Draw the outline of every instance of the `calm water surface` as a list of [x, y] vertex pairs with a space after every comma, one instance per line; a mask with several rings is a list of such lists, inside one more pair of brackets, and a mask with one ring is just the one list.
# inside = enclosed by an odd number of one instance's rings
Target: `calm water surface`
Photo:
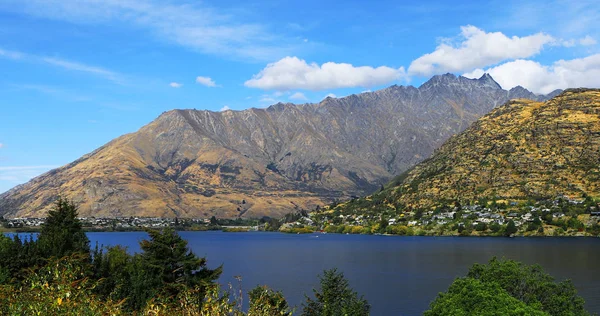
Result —
[[[312, 289], [318, 286], [317, 275], [325, 269], [336, 267], [345, 274], [354, 290], [364, 295], [372, 306], [372, 315], [420, 315], [439, 292], [446, 290], [455, 277], [464, 276], [473, 262], [484, 263], [494, 256], [513, 259], [529, 264], [539, 263], [558, 280], [571, 279], [586, 302], [587, 310], [600, 314], [600, 238], [466, 238], [444, 237], [398, 237], [355, 235], [323, 234], [296, 235], [271, 233], [179, 232], [197, 256], [206, 256], [209, 266], [213, 268], [223, 264], [224, 268], [220, 283], [238, 284], [232, 276], [241, 275], [244, 292], [261, 283], [283, 292], [291, 306], [300, 306], [306, 294], [312, 295]], [[138, 241], [148, 236], [142, 232], [123, 233], [88, 233], [93, 246], [96, 241], [105, 245], [125, 245], [132, 251], [139, 251]]]

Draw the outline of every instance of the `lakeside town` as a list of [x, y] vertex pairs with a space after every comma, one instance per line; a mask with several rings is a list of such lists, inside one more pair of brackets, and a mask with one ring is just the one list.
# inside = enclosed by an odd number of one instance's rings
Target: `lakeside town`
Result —
[[[358, 211], [343, 211], [338, 207], [321, 209], [313, 212], [302, 211], [287, 215], [283, 218], [241, 219], [193, 218], [125, 217], [109, 218], [83, 217], [79, 218], [84, 229], [91, 231], [135, 231], [147, 229], [171, 227], [180, 230], [198, 231], [213, 230], [221, 230], [233, 232], [246, 231], [278, 231], [288, 233], [311, 233], [315, 232], [353, 234], [417, 235], [422, 236], [600, 236], [600, 208], [595, 202], [591, 201], [561, 198], [551, 201], [540, 201], [532, 205], [520, 205], [514, 202], [484, 206], [478, 204], [468, 205], [425, 211], [421, 210], [413, 211], [370, 214]], [[37, 231], [45, 222], [45, 218], [17, 218], [7, 219], [1, 218], [0, 223], [3, 229], [11, 231]]]

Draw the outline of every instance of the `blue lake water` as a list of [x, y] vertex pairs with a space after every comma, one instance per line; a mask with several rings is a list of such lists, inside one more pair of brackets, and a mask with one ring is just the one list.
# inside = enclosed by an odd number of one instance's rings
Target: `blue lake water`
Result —
[[[354, 290], [364, 295], [372, 306], [372, 315], [420, 315], [439, 292], [446, 290], [455, 277], [464, 276], [473, 262], [484, 263], [494, 256], [513, 259], [529, 264], [539, 264], [558, 280], [571, 279], [586, 302], [587, 310], [600, 314], [600, 238], [469, 238], [447, 237], [398, 237], [355, 235], [323, 234], [294, 235], [277, 233], [226, 233], [214, 232], [180, 232], [196, 255], [206, 257], [210, 268], [223, 264], [224, 270], [220, 281], [224, 286], [228, 283], [237, 284], [234, 276], [241, 276], [244, 293], [260, 283], [283, 292], [290, 305], [300, 308], [305, 294], [312, 295], [312, 289], [318, 286], [318, 275], [325, 269], [336, 267], [344, 273]], [[138, 241], [148, 237], [144, 232], [88, 233], [93, 246], [97, 242], [104, 245], [125, 245], [132, 251], [139, 251]]]

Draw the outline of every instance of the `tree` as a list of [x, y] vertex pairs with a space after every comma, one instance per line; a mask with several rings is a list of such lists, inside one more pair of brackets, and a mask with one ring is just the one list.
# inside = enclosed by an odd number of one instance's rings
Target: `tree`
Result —
[[141, 257], [147, 268], [153, 275], [157, 275], [162, 284], [163, 289], [172, 294], [177, 294], [179, 291], [177, 285], [185, 285], [189, 287], [203, 287], [211, 283], [219, 277], [222, 271], [222, 267], [213, 270], [206, 268], [206, 259], [195, 256], [187, 246], [187, 242], [182, 238], [171, 228], [161, 230], [148, 230], [150, 240], [144, 240], [139, 243], [143, 251]]
[[558, 283], [555, 282], [553, 277], [544, 272], [540, 265], [536, 265], [528, 266], [516, 261], [510, 260], [499, 260], [493, 257], [487, 265], [481, 264], [475, 264], [469, 271], [467, 275], [468, 278], [476, 279], [484, 283], [496, 283], [510, 295], [530, 306], [540, 306], [541, 310], [551, 315], [589, 315], [584, 309], [584, 300], [578, 295], [576, 290], [570, 281], [565, 281]]
[[71, 201], [59, 196], [55, 204], [53, 209], [49, 211], [46, 221], [42, 226], [37, 243], [41, 254], [45, 257], [55, 257], [59, 258], [76, 253], [90, 254], [89, 240], [86, 235], [78, 218], [77, 206]]
[[438, 297], [431, 303], [430, 310], [424, 312], [424, 316], [469, 315], [491, 316], [494, 315], [537, 315], [542, 316], [547, 314], [511, 296], [496, 283], [484, 283], [478, 280], [470, 278], [457, 278], [451, 285], [446, 294], [441, 292]]
[[303, 305], [303, 310], [302, 315], [307, 316], [336, 316], [349, 315], [356, 316], [369, 315], [370, 306], [366, 300], [351, 289], [348, 282], [344, 277], [343, 273], [337, 271], [337, 269], [325, 270], [322, 276], [320, 276], [320, 290], [313, 290], [316, 300], [306, 297], [306, 301]]
[[490, 230], [494, 233], [498, 233], [501, 229], [502, 228], [497, 222], [493, 222], [490, 226]]
[[515, 224], [513, 220], [510, 220], [507, 224], [507, 226], [505, 230], [505, 236], [509, 236], [517, 232], [518, 230], [518, 229]]
[[476, 230], [481, 232], [487, 230], [487, 224], [482, 222], [478, 222], [475, 227]]

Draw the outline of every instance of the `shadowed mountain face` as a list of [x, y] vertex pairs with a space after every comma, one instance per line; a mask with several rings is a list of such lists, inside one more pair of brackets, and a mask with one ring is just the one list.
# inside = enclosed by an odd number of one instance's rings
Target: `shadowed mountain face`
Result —
[[154, 121], [135, 133], [124, 135], [70, 164], [49, 172], [0, 195], [0, 214], [16, 217], [43, 217], [58, 193], [79, 202], [81, 216], [112, 217], [116, 216], [241, 217], [277, 216], [299, 209], [311, 209], [332, 201], [371, 193], [394, 176], [406, 170], [430, 155], [443, 142], [495, 107], [515, 97], [545, 100], [546, 96], [538, 96], [520, 87], [505, 91], [487, 74], [479, 79], [469, 79], [447, 74], [434, 77], [419, 87], [392, 86], [382, 90], [337, 99], [328, 98], [317, 104], [296, 105], [279, 103], [264, 109], [217, 112], [189, 110], [175, 110], [164, 113]]
[[600, 194], [600, 89], [570, 89], [546, 102], [537, 102], [523, 99], [511, 101], [497, 108], [474, 123], [465, 131], [451, 138], [430, 157], [390, 182], [385, 189], [372, 196], [353, 200], [344, 205], [339, 209], [375, 213], [396, 210], [418, 209], [427, 210], [454, 206], [456, 202], [466, 205], [480, 201], [496, 201], [500, 203], [519, 202], [530, 200], [551, 200], [562, 197], [582, 200], [587, 197], [598, 198]]

